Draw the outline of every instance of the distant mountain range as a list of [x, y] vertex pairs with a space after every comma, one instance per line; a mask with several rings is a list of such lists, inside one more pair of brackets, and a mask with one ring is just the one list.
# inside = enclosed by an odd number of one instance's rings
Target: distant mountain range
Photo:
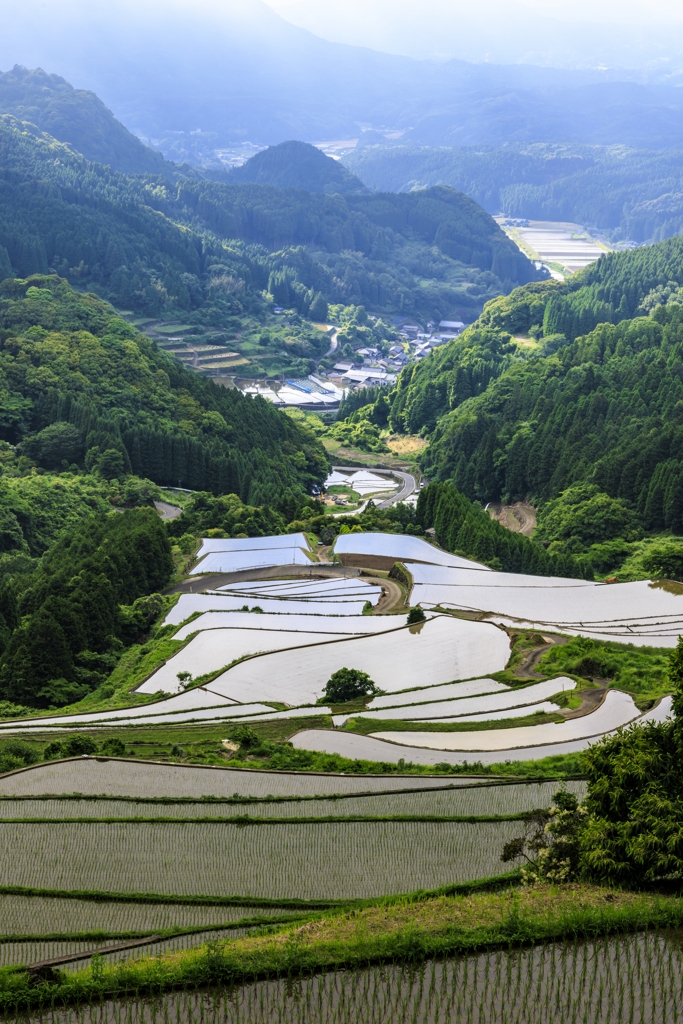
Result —
[[333, 42], [367, 46], [380, 51], [419, 59], [458, 60], [503, 64], [512, 63], [564, 68], [585, 68], [642, 69], [662, 80], [674, 74], [680, 79], [683, 64], [683, 24], [672, 15], [668, 24], [643, 13], [641, 22], [619, 23], [598, 11], [590, 21], [573, 11], [570, 20], [556, 15], [556, 8], [547, 3], [542, 11], [515, 0], [479, 0], [475, 5], [465, 0], [420, 0], [418, 16], [414, 0], [299, 0], [277, 3], [278, 11], [291, 23]]
[[220, 6], [207, 0], [178, 0], [172, 5], [115, 0], [105, 5], [78, 0], [43, 6], [43, 0], [26, 0], [3, 11], [0, 68], [19, 64], [61, 74], [78, 89], [92, 89], [129, 129], [173, 161], [216, 164], [216, 151], [250, 142], [263, 146], [294, 139], [316, 142], [357, 138], [367, 129], [400, 135], [405, 142], [430, 145], [498, 145], [508, 142], [556, 141], [658, 148], [683, 146], [683, 91], [667, 84], [643, 84], [636, 73], [606, 70], [568, 70], [519, 64], [420, 61], [323, 40], [284, 20], [259, 0], [226, 0]]

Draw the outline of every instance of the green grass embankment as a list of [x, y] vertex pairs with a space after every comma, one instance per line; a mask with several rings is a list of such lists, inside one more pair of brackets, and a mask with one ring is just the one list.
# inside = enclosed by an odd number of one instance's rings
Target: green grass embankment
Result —
[[389, 961], [417, 962], [436, 956], [470, 954], [502, 947], [516, 948], [542, 942], [585, 938], [655, 928], [679, 927], [683, 921], [683, 899], [677, 896], [622, 892], [580, 884], [555, 887], [513, 888], [490, 892], [473, 890], [460, 894], [420, 894], [374, 902], [371, 906], [339, 908], [305, 922], [289, 923], [261, 934], [110, 966], [97, 962], [86, 970], [40, 982], [19, 968], [0, 971], [0, 1012], [10, 1016], [32, 1008], [159, 993], [169, 989], [236, 984], [343, 968], [352, 969]]

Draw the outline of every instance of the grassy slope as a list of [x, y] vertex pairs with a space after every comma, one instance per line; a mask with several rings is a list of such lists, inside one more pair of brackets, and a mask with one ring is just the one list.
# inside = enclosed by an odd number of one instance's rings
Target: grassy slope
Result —
[[303, 924], [276, 926], [259, 935], [162, 956], [62, 975], [57, 985], [35, 986], [21, 970], [0, 972], [0, 1005], [16, 1011], [22, 1006], [34, 1006], [55, 998], [61, 1003], [133, 993], [158, 992], [175, 986], [190, 987], [336, 969], [399, 959], [420, 960], [430, 956], [474, 952], [502, 946], [517, 946], [567, 937], [576, 938], [655, 927], [677, 926], [683, 919], [683, 901], [680, 897], [619, 892], [581, 884], [559, 887], [541, 886], [529, 889], [508, 888], [492, 892], [466, 892], [462, 895], [422, 894], [379, 901], [363, 908], [330, 911]]

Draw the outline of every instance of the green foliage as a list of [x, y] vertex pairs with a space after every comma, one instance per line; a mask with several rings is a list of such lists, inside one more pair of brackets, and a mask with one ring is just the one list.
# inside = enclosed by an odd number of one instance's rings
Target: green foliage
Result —
[[0, 110], [21, 120], [29, 121], [53, 137], [71, 145], [90, 160], [110, 165], [116, 170], [134, 174], [171, 172], [172, 167], [160, 154], [144, 145], [117, 120], [93, 92], [73, 88], [62, 78], [55, 74], [48, 74], [40, 69], [31, 70], [17, 65], [12, 70], [0, 74]]
[[392, 396], [389, 424], [393, 431], [415, 434], [434, 430], [440, 418], [472, 397], [484, 394], [490, 382], [499, 376], [519, 359], [510, 335], [486, 326], [474, 326], [466, 331], [458, 338], [439, 348], [427, 358], [402, 370]]
[[[91, 737], [83, 735], [70, 735], [67, 739], [62, 741], [56, 740], [49, 743], [44, 750], [43, 755], [43, 760], [46, 761], [56, 759], [83, 756], [96, 753], [98, 749], [98, 745]], [[120, 741], [114, 741], [115, 744], [120, 743]]]
[[426, 616], [422, 608], [418, 607], [414, 607], [408, 612], [407, 621], [409, 625], [426, 621]]
[[536, 277], [533, 266], [486, 213], [464, 195], [444, 187], [413, 194], [376, 196], [372, 194], [325, 195], [255, 184], [228, 184], [190, 178], [129, 176], [87, 161], [66, 146], [9, 115], [0, 115], [0, 158], [3, 187], [0, 197], [0, 273], [24, 277], [53, 268], [75, 285], [96, 289], [122, 307], [156, 317], [163, 311], [186, 314], [216, 326], [247, 311], [260, 316], [264, 311], [264, 294], [304, 315], [320, 316], [326, 304], [365, 304], [375, 309], [429, 317], [457, 314], [470, 318], [478, 314], [485, 299]]
[[319, 703], [332, 704], [343, 704], [360, 698], [369, 696], [379, 692], [376, 686], [370, 678], [368, 674], [357, 669], [341, 668], [332, 674], [325, 686], [322, 699], [321, 697]]
[[520, 534], [510, 532], [462, 494], [451, 483], [436, 483], [420, 490], [415, 516], [424, 529], [434, 527], [437, 540], [445, 549], [482, 562], [497, 570], [545, 576], [592, 578], [592, 571], [586, 564], [567, 554], [549, 554], [544, 547]]
[[[381, 436], [381, 429], [367, 417], [365, 409], [361, 409], [340, 422], [335, 423], [328, 432], [328, 436], [341, 442], [343, 445], [367, 452], [387, 452], [388, 449]], [[367, 407], [370, 411], [374, 407]]]
[[501, 856], [502, 862], [509, 862], [523, 856], [528, 864], [520, 873], [526, 884], [540, 882], [559, 884], [575, 881], [580, 871], [580, 842], [586, 814], [585, 807], [580, 805], [575, 795], [560, 789], [553, 797], [553, 805], [548, 812], [539, 811], [528, 817], [523, 835], [506, 843]]
[[502, 210], [516, 218], [574, 222], [611, 230], [617, 238], [629, 238], [639, 242], [656, 241], [681, 233], [683, 222], [683, 181], [679, 150], [625, 150], [623, 146], [559, 145], [555, 143], [537, 143], [533, 145], [508, 144], [503, 147], [363, 147], [344, 157], [344, 163], [374, 189], [399, 191], [419, 181], [422, 185], [443, 183], [464, 191], [492, 213]]
[[70, 423], [58, 422], [49, 425], [31, 437], [26, 439], [21, 448], [22, 453], [45, 469], [67, 468], [70, 464], [79, 462], [83, 452], [83, 439], [77, 428]]
[[607, 641], [597, 641], [583, 637], [576, 637], [561, 645], [556, 645], [543, 655], [539, 663], [539, 670], [550, 676], [565, 674], [609, 680], [611, 685], [640, 697], [656, 697], [670, 691], [668, 657], [665, 651], [656, 647], [644, 647]]
[[251, 398], [195, 375], [165, 355], [96, 296], [79, 294], [55, 277], [43, 277], [0, 284], [0, 390], [6, 412], [0, 415], [0, 435], [13, 443], [24, 438], [21, 449], [44, 464], [62, 462], [84, 450], [86, 468], [107, 480], [121, 479], [130, 472], [158, 483], [223, 493], [232, 491], [259, 504], [291, 491], [299, 495], [321, 483], [327, 470], [327, 459], [319, 442], [303, 427], [259, 397]]
[[231, 171], [229, 177], [230, 182], [247, 182], [284, 188], [302, 189], [314, 193], [341, 194], [349, 192], [367, 192], [366, 187], [338, 161], [326, 156], [320, 149], [307, 143], [295, 141], [288, 141], [267, 148], [254, 156], [243, 165]]
[[22, 740], [16, 739], [10, 739], [0, 743], [0, 773], [7, 772], [34, 764], [38, 761], [38, 756], [34, 748]]
[[683, 813], [683, 795], [681, 791], [680, 762], [683, 746], [681, 733], [683, 704], [683, 638], [679, 638], [677, 648], [670, 653], [668, 668], [669, 684], [673, 689], [674, 721], [623, 730], [591, 746], [583, 755], [583, 764], [589, 784], [585, 805], [587, 814], [580, 835], [581, 869], [585, 877], [627, 886], [646, 886], [663, 880], [678, 881], [683, 877], [683, 845], [680, 824]]
[[645, 569], [650, 573], [653, 578], [661, 578], [683, 582], [683, 544], [668, 542], [651, 547], [643, 557], [642, 562]]
[[[98, 519], [92, 518], [54, 544], [31, 577], [23, 578], [19, 602], [20, 618], [11, 630], [0, 661], [0, 697], [35, 707], [59, 706], [78, 700], [102, 683], [115, 664], [117, 651], [150, 623], [150, 616], [160, 611], [159, 601], [144, 597], [166, 586], [174, 571], [168, 538], [157, 514], [152, 510], [137, 510]], [[119, 607], [134, 602], [132, 609]]]
[[284, 514], [269, 506], [256, 507], [245, 505], [234, 493], [218, 497], [205, 493], [194, 494], [178, 518], [169, 522], [168, 529], [171, 536], [180, 537], [190, 532], [194, 537], [207, 536], [263, 536], [285, 533], [288, 518], [294, 519], [301, 507], [301, 500], [297, 501], [295, 495], [279, 494], [279, 504], [285, 507]]
[[683, 334], [683, 306], [660, 307], [653, 318], [630, 319], [615, 326], [604, 324], [551, 357], [532, 359], [509, 368], [490, 384], [485, 393], [441, 420], [425, 456], [425, 469], [433, 478], [451, 478], [462, 492], [482, 500], [548, 500], [579, 481], [588, 481], [613, 499], [621, 499], [626, 508], [603, 503], [599, 519], [607, 513], [615, 524], [623, 516], [626, 537], [635, 535], [631, 508], [644, 530], [683, 532], [683, 506], [679, 457], [683, 428], [678, 419], [683, 406], [683, 387], [678, 370]]
[[620, 499], [615, 499], [600, 491], [595, 484], [579, 484], [565, 490], [555, 499], [543, 505], [539, 511], [535, 538], [544, 541], [567, 541], [569, 550], [581, 551], [593, 544], [600, 544], [620, 538], [628, 542], [643, 536], [635, 513]]

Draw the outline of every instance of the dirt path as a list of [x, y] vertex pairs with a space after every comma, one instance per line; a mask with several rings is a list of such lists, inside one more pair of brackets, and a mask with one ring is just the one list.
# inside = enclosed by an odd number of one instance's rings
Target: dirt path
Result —
[[567, 643], [570, 638], [562, 636], [551, 636], [540, 634], [546, 642], [541, 646], [536, 647], [527, 653], [520, 664], [514, 668], [513, 672], [519, 679], [534, 679], [541, 680], [546, 678], [546, 676], [539, 674], [535, 669], [543, 655], [549, 651], [553, 646], [561, 646]]
[[[535, 669], [543, 655], [554, 646], [562, 646], [574, 638], [561, 636], [540, 635], [548, 642], [529, 651], [520, 664], [513, 671], [518, 678], [543, 680], [547, 677], [537, 673]], [[580, 691], [581, 701], [580, 707], [573, 709], [563, 709], [559, 711], [565, 720], [582, 717], [595, 711], [604, 700], [609, 686], [609, 680], [594, 679], [594, 688]]]
[[499, 503], [490, 503], [487, 507], [489, 514], [511, 532], [516, 532], [528, 537], [532, 535], [536, 526], [536, 509], [528, 503], [519, 502], [512, 505], [503, 506]]
[[395, 609], [404, 607], [404, 602], [403, 593], [399, 585], [393, 580], [381, 578], [365, 578], [367, 582], [374, 584], [381, 585], [383, 592], [381, 597], [374, 609], [372, 614], [384, 614]]

